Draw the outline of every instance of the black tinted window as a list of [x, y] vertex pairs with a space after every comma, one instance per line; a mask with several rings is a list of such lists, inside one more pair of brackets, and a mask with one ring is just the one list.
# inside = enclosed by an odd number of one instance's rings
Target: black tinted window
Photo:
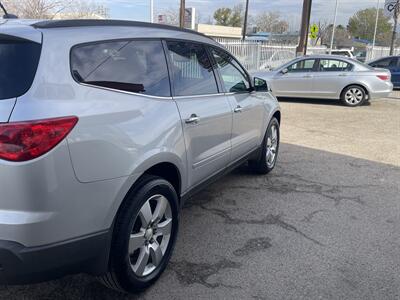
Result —
[[382, 59], [375, 62], [371, 64], [371, 66], [381, 68], [386, 68], [393, 65], [394, 59], [395, 58], [384, 58], [386, 59]]
[[120, 41], [116, 42], [107, 42], [78, 46], [72, 49], [71, 62], [72, 72], [75, 79], [80, 82], [95, 85], [126, 91], [157, 96], [170, 96], [170, 87], [166, 61], [162, 46], [161, 41]]
[[229, 92], [245, 92], [249, 91], [250, 85], [247, 75], [241, 66], [236, 62], [232, 56], [225, 52], [213, 48], [211, 51], [216, 62], [226, 91]]
[[180, 96], [210, 94], [217, 93], [218, 91], [216, 82], [212, 67], [206, 51], [202, 45], [188, 42], [168, 42], [169, 55], [170, 55], [172, 64], [171, 69], [173, 76], [175, 95]]
[[41, 45], [33, 42], [23, 41], [17, 41], [10, 39], [0, 37], [0, 99], [5, 99], [18, 97], [26, 93], [31, 86], [35, 75], [39, 60], [41, 49]]

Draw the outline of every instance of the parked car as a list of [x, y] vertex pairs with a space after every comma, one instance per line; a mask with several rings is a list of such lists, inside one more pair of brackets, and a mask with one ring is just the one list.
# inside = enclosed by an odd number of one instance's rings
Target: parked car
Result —
[[281, 115], [278, 103], [270, 93], [265, 80], [251, 77], [233, 56], [211, 39], [196, 32], [162, 25], [136, 22], [103, 20], [57, 21], [8, 21], [0, 26], [0, 283], [21, 284], [46, 280], [72, 273], [83, 272], [99, 276], [106, 285], [115, 289], [130, 292], [144, 289], [154, 282], [164, 270], [171, 256], [178, 230], [180, 208], [185, 200], [212, 180], [246, 161], [259, 174], [269, 173], [276, 164], [279, 147], [279, 126]]
[[330, 51], [332, 52], [327, 51], [326, 54], [341, 56], [344, 56], [350, 58], [355, 59], [356, 57], [353, 52], [353, 50], [349, 49], [336, 49], [334, 50]]
[[359, 61], [365, 63], [366, 61], [367, 51], [365, 50], [359, 50], [361, 51], [357, 51], [355, 54], [355, 58]]
[[371, 67], [388, 69], [391, 73], [391, 79], [393, 84], [395, 88], [400, 88], [400, 56], [391, 56], [387, 57], [381, 58], [375, 60], [368, 63]]
[[265, 79], [268, 83], [273, 93], [277, 97], [313, 98], [328, 99], [340, 99], [346, 106], [355, 106], [362, 105], [364, 102], [375, 98], [386, 97], [392, 92], [393, 86], [390, 80], [391, 76], [389, 71], [382, 69], [376, 69], [352, 59], [349, 59], [342, 56], [320, 55], [306, 56], [297, 58], [271, 72], [265, 72], [261, 71], [253, 73], [256, 76]]

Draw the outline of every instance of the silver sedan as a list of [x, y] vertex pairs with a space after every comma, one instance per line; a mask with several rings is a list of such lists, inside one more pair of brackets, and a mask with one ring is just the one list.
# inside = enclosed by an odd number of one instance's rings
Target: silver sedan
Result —
[[340, 99], [346, 106], [355, 106], [362, 105], [364, 102], [374, 98], [386, 97], [392, 92], [393, 88], [391, 81], [391, 75], [389, 71], [384, 69], [376, 69], [352, 59], [341, 56], [325, 55], [306, 56], [297, 58], [270, 72], [260, 71], [253, 74], [254, 76], [259, 77], [267, 81], [273, 93], [277, 97], [315, 98], [322, 99]]

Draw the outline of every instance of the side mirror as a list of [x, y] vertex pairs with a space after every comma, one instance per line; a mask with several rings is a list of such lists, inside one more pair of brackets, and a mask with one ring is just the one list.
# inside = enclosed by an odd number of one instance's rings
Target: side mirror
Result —
[[285, 68], [280, 71], [282, 74], [286, 74], [290, 71], [286, 68]]
[[265, 92], [269, 92], [269, 88], [267, 82], [263, 79], [256, 77], [254, 77], [254, 90], [257, 91]]

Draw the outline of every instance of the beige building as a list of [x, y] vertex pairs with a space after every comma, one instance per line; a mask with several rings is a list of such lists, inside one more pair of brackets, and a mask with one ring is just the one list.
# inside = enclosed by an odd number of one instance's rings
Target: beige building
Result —
[[224, 38], [241, 39], [242, 32], [242, 28], [240, 27], [232, 27], [216, 25], [204, 24], [197, 24], [197, 31], [211, 37], [216, 38]]

